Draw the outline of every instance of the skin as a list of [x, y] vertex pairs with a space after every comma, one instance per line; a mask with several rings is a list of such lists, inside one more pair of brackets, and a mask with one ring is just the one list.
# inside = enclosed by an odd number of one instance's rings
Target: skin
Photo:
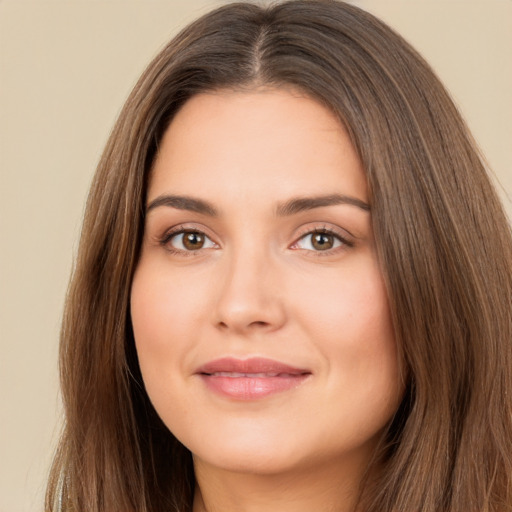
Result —
[[[220, 91], [193, 96], [176, 115], [163, 137], [152, 173], [147, 196], [148, 211], [141, 257], [134, 278], [131, 296], [131, 312], [139, 361], [148, 395], [165, 424], [193, 454], [197, 481], [194, 511], [353, 511], [358, 488], [382, 431], [397, 408], [401, 393], [397, 356], [386, 293], [374, 245], [370, 212], [362, 206], [369, 201], [363, 168], [345, 130], [332, 113], [309, 97], [288, 89], [261, 89], [252, 91]], [[196, 371], [201, 365], [224, 356], [245, 359], [258, 356], [275, 360], [310, 372], [298, 386], [257, 399], [237, 399], [212, 391]], [[282, 206], [293, 199], [337, 195], [350, 198], [347, 202], [284, 212]], [[190, 210], [190, 203], [170, 204], [162, 196], [185, 196], [207, 201], [216, 212]], [[183, 245], [183, 230], [204, 236], [197, 244]], [[314, 235], [329, 230], [322, 244], [313, 245]]]

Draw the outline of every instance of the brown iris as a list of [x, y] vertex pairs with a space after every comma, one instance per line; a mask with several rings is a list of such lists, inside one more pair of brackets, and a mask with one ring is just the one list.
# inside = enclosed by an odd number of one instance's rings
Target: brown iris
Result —
[[205, 237], [203, 234], [196, 232], [184, 232], [182, 242], [184, 247], [189, 250], [197, 250], [202, 248], [205, 242]]
[[325, 233], [315, 233], [311, 235], [312, 237], [311, 243], [314, 248], [320, 251], [330, 250], [334, 245], [335, 240], [333, 235]]

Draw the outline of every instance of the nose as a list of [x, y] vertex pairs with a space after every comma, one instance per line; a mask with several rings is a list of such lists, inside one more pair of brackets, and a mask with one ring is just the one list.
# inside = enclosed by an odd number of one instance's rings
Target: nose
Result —
[[282, 280], [278, 266], [269, 255], [264, 254], [263, 251], [241, 251], [224, 261], [224, 267], [218, 276], [220, 284], [214, 315], [214, 323], [218, 329], [244, 335], [253, 333], [272, 332], [282, 327], [286, 321], [286, 312], [283, 299], [285, 292], [282, 287]]

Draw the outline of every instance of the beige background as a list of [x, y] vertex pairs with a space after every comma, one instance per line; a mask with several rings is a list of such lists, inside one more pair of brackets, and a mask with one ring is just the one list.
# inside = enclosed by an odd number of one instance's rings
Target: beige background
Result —
[[[40, 512], [47, 470], [60, 425], [57, 373], [57, 340], [63, 300], [76, 243], [88, 184], [108, 133], [127, 94], [146, 63], [178, 28], [220, 2], [212, 0], [134, 1], [48, 1], [0, 0], [0, 363], [0, 512]], [[502, 185], [501, 193], [510, 217], [512, 204], [505, 194], [512, 194], [512, 65], [512, 0], [357, 0], [353, 2], [377, 14], [408, 38], [429, 60], [453, 94]]]

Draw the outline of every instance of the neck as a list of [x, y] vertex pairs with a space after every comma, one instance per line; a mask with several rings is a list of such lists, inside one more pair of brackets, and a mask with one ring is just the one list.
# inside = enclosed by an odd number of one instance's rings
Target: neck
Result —
[[282, 474], [261, 474], [233, 472], [211, 466], [202, 461], [195, 461], [195, 467], [197, 484], [194, 500], [193, 512], [266, 512], [270, 511], [275, 512], [310, 512], [315, 509], [324, 512], [357, 512], [357, 503], [360, 484], [363, 477], [364, 467], [356, 471], [352, 464], [349, 471], [340, 471], [340, 466], [332, 467], [323, 466], [299, 471], [292, 470]]

